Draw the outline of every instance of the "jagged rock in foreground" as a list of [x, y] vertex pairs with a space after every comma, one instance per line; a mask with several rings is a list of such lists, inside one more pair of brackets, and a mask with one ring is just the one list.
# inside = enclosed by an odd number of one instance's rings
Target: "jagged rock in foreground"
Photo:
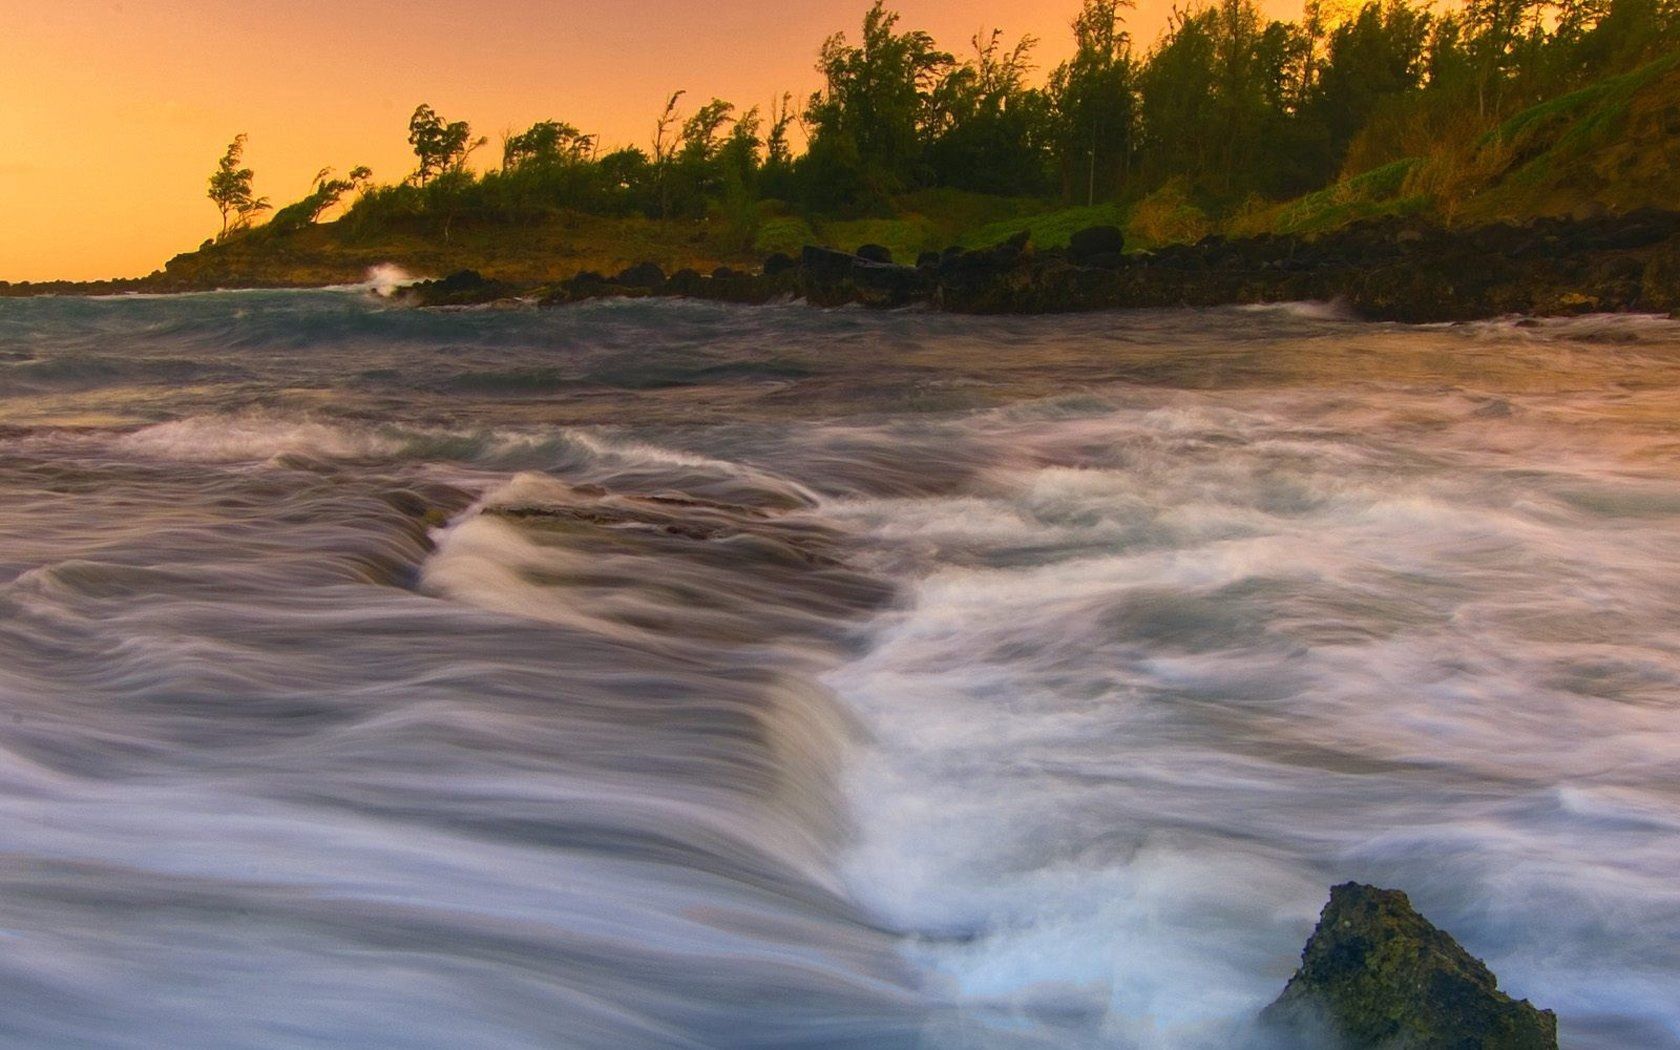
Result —
[[1336, 886], [1303, 953], [1302, 964], [1279, 998], [1262, 1013], [1262, 1024], [1276, 1034], [1329, 1033], [1351, 1050], [1557, 1050], [1556, 1014], [1502, 994], [1490, 969], [1414, 910], [1404, 892], [1351, 883]]

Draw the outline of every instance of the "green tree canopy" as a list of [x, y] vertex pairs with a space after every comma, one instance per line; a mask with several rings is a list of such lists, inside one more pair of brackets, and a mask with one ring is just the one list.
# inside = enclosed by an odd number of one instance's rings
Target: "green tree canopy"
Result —
[[240, 132], [229, 145], [209, 179], [208, 197], [217, 205], [223, 223], [217, 239], [225, 239], [230, 232], [248, 228], [256, 215], [270, 207], [267, 197], [255, 197], [253, 189], [254, 173], [250, 168], [243, 166], [243, 156], [247, 135]]

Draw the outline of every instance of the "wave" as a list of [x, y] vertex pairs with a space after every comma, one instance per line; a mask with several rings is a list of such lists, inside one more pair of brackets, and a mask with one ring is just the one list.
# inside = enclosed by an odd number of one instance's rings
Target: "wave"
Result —
[[1235, 308], [1241, 312], [1260, 314], [1275, 314], [1315, 321], [1361, 322], [1361, 318], [1348, 301], [1338, 299], [1329, 301], [1315, 300], [1245, 304]]

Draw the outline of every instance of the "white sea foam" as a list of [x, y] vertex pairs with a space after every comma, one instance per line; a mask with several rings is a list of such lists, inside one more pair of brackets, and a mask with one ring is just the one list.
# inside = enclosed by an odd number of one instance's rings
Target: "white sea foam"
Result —
[[1659, 625], [1672, 621], [1680, 571], [1671, 478], [1628, 477], [1623, 496], [1571, 499], [1579, 477], [1605, 478], [1626, 448], [1575, 449], [1565, 458], [1480, 445], [1491, 424], [1471, 412], [1421, 454], [1329, 430], [1305, 440], [1268, 405], [1246, 412], [1215, 406], [1119, 410], [1012, 433], [953, 431], [950, 442], [997, 441], [1017, 450], [1084, 449], [1085, 468], [1052, 466], [992, 473], [980, 491], [950, 497], [839, 501], [824, 508], [869, 535], [883, 563], [916, 579], [907, 607], [882, 619], [871, 651], [827, 679], [875, 731], [847, 781], [861, 836], [846, 871], [857, 897], [911, 937], [909, 953], [942, 977], [963, 1016], [948, 1045], [978, 1045], [975, 1033], [1058, 1016], [1056, 1046], [1227, 1047], [1284, 982], [1329, 883], [1351, 878], [1398, 886], [1490, 963], [1511, 991], [1562, 1011], [1570, 1045], [1611, 1048], [1630, 1037], [1680, 1040], [1680, 1013], [1640, 992], [1645, 955], [1680, 932], [1680, 895], [1664, 882], [1676, 864], [1674, 800], [1658, 773], [1680, 749], [1672, 714], [1680, 652]]
[[[1507, 989], [1558, 1011], [1569, 1050], [1680, 1049], [1677, 735], [1680, 503], [1675, 336], [1651, 320], [1415, 329], [1230, 310], [992, 319], [641, 303], [466, 317], [387, 309], [356, 295], [285, 292], [93, 306], [68, 301], [10, 307], [35, 356], [72, 380], [9, 392], [0, 479], [0, 817], [0, 994], [30, 1007], [0, 1015], [0, 1044], [128, 1046], [202, 1042], [206, 1016], [231, 1045], [919, 1048], [1177, 1050], [1241, 1047], [1252, 1012], [1282, 988], [1330, 883], [1350, 878], [1397, 887], [1492, 966]], [[772, 353], [808, 377], [763, 392], [723, 377]], [[453, 522], [423, 534], [428, 505]]]
[[322, 422], [255, 415], [192, 417], [151, 426], [126, 434], [117, 440], [118, 447], [131, 453], [160, 458], [199, 462], [264, 461], [287, 455], [329, 459], [379, 458], [391, 455], [402, 447], [401, 442], [375, 432]]
[[394, 264], [386, 263], [369, 268], [365, 281], [365, 286], [380, 297], [389, 297], [398, 290], [420, 282], [423, 278], [414, 276], [403, 268]]

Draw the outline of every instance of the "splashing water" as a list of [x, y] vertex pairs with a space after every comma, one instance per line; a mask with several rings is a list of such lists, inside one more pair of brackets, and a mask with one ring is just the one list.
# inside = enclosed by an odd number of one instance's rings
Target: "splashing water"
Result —
[[374, 266], [368, 270], [365, 282], [366, 288], [382, 298], [390, 298], [397, 290], [417, 284], [421, 279], [414, 276], [400, 266], [387, 263]]
[[1559, 1012], [1566, 1047], [1679, 1047], [1680, 647], [1680, 324], [1646, 317], [1418, 328], [1358, 324], [1331, 307], [989, 319], [642, 302], [553, 312], [422, 314], [353, 294], [259, 292], [173, 299], [0, 301], [0, 817], [5, 1041], [29, 1045], [152, 1046], [171, 1041], [236, 1046], [1226, 1047], [1242, 1045], [1255, 1012], [1283, 986], [1330, 883], [1350, 878], [1396, 886], [1494, 968], [1506, 989]]

